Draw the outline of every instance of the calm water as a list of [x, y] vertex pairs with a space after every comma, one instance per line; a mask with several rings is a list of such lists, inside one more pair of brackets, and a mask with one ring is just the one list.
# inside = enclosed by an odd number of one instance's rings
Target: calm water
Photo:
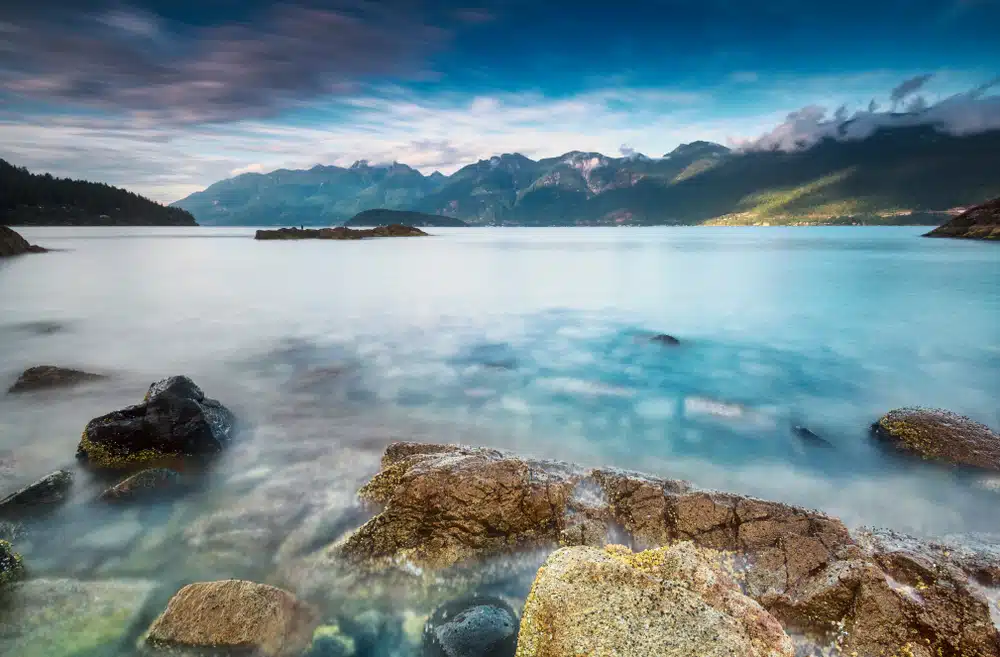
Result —
[[[5, 387], [28, 365], [54, 364], [113, 374], [108, 382], [74, 390], [0, 398], [0, 487], [6, 490], [72, 462], [81, 429], [90, 417], [139, 401], [149, 381], [183, 372], [240, 414], [249, 427], [201, 491], [164, 508], [108, 512], [90, 501], [102, 485], [80, 472], [72, 504], [39, 524], [22, 549], [36, 575], [142, 577], [165, 581], [269, 574], [286, 559], [307, 554], [358, 522], [352, 492], [376, 467], [382, 447], [393, 438], [490, 444], [538, 456], [638, 469], [711, 487], [803, 504], [841, 516], [850, 525], [873, 524], [925, 535], [994, 531], [1000, 524], [1000, 495], [974, 478], [884, 455], [868, 438], [866, 426], [888, 409], [911, 404], [944, 407], [1000, 427], [1000, 249], [996, 244], [919, 239], [922, 228], [432, 229], [433, 238], [357, 242], [254, 242], [250, 229], [24, 229], [27, 239], [61, 251], [0, 263], [0, 381]], [[803, 443], [789, 429], [805, 424], [833, 445], [827, 448]], [[683, 344], [672, 349], [647, 342], [647, 332], [674, 334]]]

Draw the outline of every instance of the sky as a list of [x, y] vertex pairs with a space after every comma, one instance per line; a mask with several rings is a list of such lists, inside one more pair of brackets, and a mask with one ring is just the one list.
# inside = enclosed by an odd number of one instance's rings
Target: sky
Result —
[[852, 117], [851, 136], [862, 137], [877, 125], [900, 121], [931, 122], [950, 132], [968, 133], [1000, 127], [1000, 0], [639, 0], [597, 3], [586, 0], [291, 0], [279, 3], [253, 0], [4, 0], [0, 9], [0, 157], [28, 169], [122, 186], [162, 202], [171, 202], [235, 174], [327, 164], [348, 165], [357, 160], [406, 163], [423, 171], [450, 173], [467, 164], [509, 151], [540, 159], [575, 150], [660, 156], [682, 143], [703, 139], [745, 149], [804, 147]]

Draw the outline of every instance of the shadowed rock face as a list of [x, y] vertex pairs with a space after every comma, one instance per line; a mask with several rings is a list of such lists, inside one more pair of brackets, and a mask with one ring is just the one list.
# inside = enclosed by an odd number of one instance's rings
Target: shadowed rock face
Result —
[[528, 550], [549, 550], [561, 546], [597, 546], [624, 541], [637, 548], [652, 548], [684, 542], [734, 555], [746, 593], [789, 627], [837, 644], [846, 653], [893, 655], [906, 648], [916, 657], [1000, 657], [1000, 643], [986, 604], [961, 569], [904, 551], [856, 543], [841, 521], [807, 509], [730, 494], [698, 490], [683, 481], [663, 480], [615, 470], [587, 470], [563, 463], [526, 460], [494, 449], [397, 442], [386, 449], [381, 471], [358, 493], [363, 500], [382, 507], [380, 514], [332, 547], [331, 554], [377, 573], [412, 568], [433, 571]]
[[32, 367], [24, 371], [9, 390], [10, 393], [24, 392], [45, 389], [66, 387], [107, 378], [105, 376], [57, 366], [44, 365]]
[[41, 253], [47, 251], [44, 248], [32, 245], [25, 240], [20, 234], [6, 226], [0, 225], [0, 257], [4, 257], [20, 255], [28, 253]]
[[996, 240], [1000, 240], [1000, 197], [982, 204], [972, 207], [943, 225], [927, 233], [925, 237], [942, 237]]
[[36, 510], [40, 507], [51, 507], [64, 501], [68, 495], [74, 479], [72, 472], [64, 470], [58, 470], [0, 500], [0, 516], [16, 515], [30, 509]]
[[901, 451], [913, 454], [926, 459], [962, 466], [1000, 471], [1000, 435], [985, 425], [947, 411], [934, 409], [905, 408], [891, 411], [870, 427], [874, 436], [885, 441]]
[[720, 555], [694, 547], [689, 541], [636, 554], [621, 546], [563, 548], [553, 553], [539, 571], [525, 606], [518, 641], [517, 657], [574, 657], [583, 654], [641, 657], [664, 655], [711, 657], [793, 657], [793, 645], [776, 619], [740, 591], [737, 582], [722, 568]]
[[218, 453], [229, 444], [233, 430], [234, 418], [231, 412], [218, 401], [205, 397], [202, 391], [188, 377], [174, 376], [152, 384], [142, 403], [91, 420], [84, 430], [77, 452], [77, 458], [94, 467], [112, 469], [128, 469], [152, 463], [169, 461], [182, 457], [204, 456]]
[[289, 240], [310, 239], [333, 240], [354, 240], [378, 237], [401, 237], [424, 236], [428, 234], [415, 227], [398, 224], [393, 224], [369, 229], [354, 229], [343, 227], [337, 227], [316, 229], [286, 228], [281, 228], [273, 230], [258, 230], [255, 234], [255, 240]]

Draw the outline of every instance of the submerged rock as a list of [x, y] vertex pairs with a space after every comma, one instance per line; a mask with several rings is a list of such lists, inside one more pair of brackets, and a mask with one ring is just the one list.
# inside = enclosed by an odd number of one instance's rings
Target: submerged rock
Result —
[[133, 475], [116, 485], [106, 490], [101, 494], [100, 500], [116, 502], [153, 498], [161, 495], [166, 491], [176, 490], [179, 486], [180, 480], [180, 474], [176, 471], [164, 468], [154, 468], [145, 470]]
[[796, 425], [792, 427], [792, 433], [797, 437], [802, 440], [802, 442], [813, 446], [829, 448], [834, 446], [830, 442], [817, 434], [807, 427], [800, 425]]
[[502, 599], [489, 596], [471, 596], [447, 602], [434, 611], [423, 630], [422, 657], [514, 657], [517, 643], [518, 619], [516, 612]]
[[875, 438], [885, 441], [901, 451], [917, 455], [929, 460], [934, 460], [961, 466], [1000, 471], [1000, 435], [985, 425], [945, 410], [916, 408], [904, 408], [890, 411], [870, 427]]
[[10, 393], [14, 393], [73, 386], [84, 383], [105, 379], [107, 376], [71, 369], [48, 365], [30, 367], [23, 372], [9, 390]]
[[650, 338], [650, 341], [660, 344], [668, 346], [675, 346], [680, 344], [680, 340], [670, 335], [666, 334], [659, 334]]
[[338, 625], [326, 625], [318, 627], [314, 632], [311, 645], [308, 651], [304, 653], [302, 657], [354, 657], [357, 653], [356, 643], [353, 638], [344, 634]]
[[14, 515], [30, 507], [34, 508], [62, 503], [67, 496], [73, 482], [73, 474], [65, 470], [58, 470], [0, 500], [0, 515]]
[[8, 584], [22, 578], [24, 569], [21, 556], [14, 551], [10, 542], [0, 539], [0, 586]]
[[623, 546], [563, 548], [552, 554], [539, 571], [526, 603], [518, 640], [517, 657], [575, 657], [582, 654], [606, 657], [648, 657], [656, 654], [683, 657], [793, 657], [793, 645], [779, 623], [757, 603], [743, 594], [735, 580], [722, 569], [719, 557], [687, 542], [635, 554]]
[[297, 228], [293, 227], [268, 230], [257, 230], [255, 234], [255, 240], [292, 240], [309, 239], [332, 240], [354, 240], [377, 237], [400, 237], [427, 236], [425, 232], [415, 227], [398, 224], [392, 224], [368, 229], [353, 229], [341, 226], [337, 227], [314, 229]]
[[927, 237], [939, 237], [962, 238], [992, 240], [1000, 240], [1000, 197], [979, 205], [974, 206], [923, 236]]
[[32, 245], [19, 234], [7, 226], [0, 225], [0, 257], [16, 256], [28, 253], [42, 253], [46, 251], [44, 248]]
[[143, 580], [111, 580], [81, 581], [65, 579], [32, 579], [14, 584], [4, 590], [0, 607], [0, 654], [21, 657], [75, 657], [105, 655], [132, 654], [125, 645], [130, 632], [142, 615], [144, 606], [155, 588], [155, 583]]
[[217, 400], [207, 398], [194, 382], [183, 376], [175, 376], [156, 382], [150, 386], [143, 403], [93, 419], [85, 426], [76, 457], [94, 467], [112, 469], [123, 469], [190, 456], [206, 456], [218, 453], [230, 443], [235, 419], [231, 412]]
[[298, 657], [310, 644], [319, 619], [317, 611], [282, 589], [242, 580], [226, 580], [189, 584], [172, 597], [166, 609], [149, 628], [146, 644], [154, 650], [187, 649], [243, 650], [262, 657]]

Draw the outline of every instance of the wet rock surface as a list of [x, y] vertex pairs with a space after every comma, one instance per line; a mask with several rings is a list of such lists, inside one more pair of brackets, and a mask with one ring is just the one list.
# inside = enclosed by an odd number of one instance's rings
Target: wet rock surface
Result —
[[72, 369], [48, 365], [32, 367], [24, 371], [9, 389], [9, 393], [16, 393], [48, 389], [68, 387], [107, 378], [106, 376]]
[[436, 609], [424, 627], [422, 643], [422, 657], [513, 657], [516, 651], [518, 628], [518, 616], [508, 603], [497, 597], [476, 595], [450, 601]]
[[93, 467], [111, 469], [125, 469], [186, 457], [202, 457], [217, 454], [230, 444], [235, 421], [232, 413], [217, 400], [207, 398], [198, 386], [187, 377], [175, 376], [151, 384], [143, 403], [90, 420], [84, 430], [77, 452], [77, 458]]
[[243, 650], [262, 657], [298, 657], [311, 643], [314, 630], [318, 624], [318, 612], [288, 592], [271, 586], [240, 580], [195, 583], [184, 587], [171, 599], [166, 609], [150, 626], [146, 643], [154, 652], [173, 649], [216, 649]]
[[553, 553], [539, 571], [525, 606], [517, 647], [517, 657], [574, 657], [582, 654], [625, 657], [664, 655], [679, 657], [793, 657], [793, 645], [776, 620], [756, 602], [742, 594], [736, 581], [722, 569], [720, 556], [697, 548], [691, 542], [682, 542], [670, 547], [635, 553], [622, 546], [565, 548]]
[[16, 256], [28, 253], [42, 253], [46, 251], [44, 248], [32, 245], [18, 233], [12, 229], [6, 226], [0, 225], [0, 257]]
[[11, 543], [6, 540], [0, 539], [0, 586], [8, 584], [21, 578], [24, 572], [23, 561], [20, 555], [15, 552]]
[[74, 476], [69, 470], [58, 470], [13, 493], [0, 500], [0, 516], [17, 515], [29, 509], [36, 510], [40, 507], [51, 506], [61, 503], [65, 500], [72, 486]]
[[394, 443], [385, 451], [381, 472], [359, 491], [363, 500], [382, 509], [371, 521], [332, 546], [329, 554], [370, 571], [426, 580], [436, 572], [451, 575], [466, 564], [496, 564], [508, 555], [547, 552], [561, 546], [601, 546], [617, 540], [643, 550], [684, 542], [730, 555], [745, 592], [790, 629], [842, 650], [875, 655], [910, 650], [915, 656], [1000, 657], [1000, 647], [987, 604], [966, 572], [994, 576], [989, 563], [966, 556], [954, 563], [931, 552], [898, 549], [887, 542], [856, 541], [839, 520], [803, 508], [720, 492], [699, 490], [684, 481], [663, 480], [616, 470], [587, 470], [563, 463], [522, 459], [499, 450], [418, 443]]
[[345, 227], [336, 227], [315, 229], [295, 228], [282, 228], [271, 230], [257, 230], [255, 234], [255, 240], [294, 240], [309, 239], [332, 240], [355, 240], [379, 237], [403, 237], [426, 236], [425, 232], [415, 227], [398, 224], [392, 224], [368, 229], [353, 229]]
[[874, 436], [902, 452], [912, 454], [930, 460], [962, 466], [996, 471], [1000, 471], [1000, 435], [985, 425], [945, 410], [916, 408], [904, 408], [890, 411], [871, 426], [871, 431]]
[[172, 492], [177, 492], [181, 487], [181, 477], [179, 473], [173, 470], [165, 468], [154, 468], [145, 470], [133, 475], [102, 493], [100, 499], [109, 502], [121, 502], [156, 499]]

